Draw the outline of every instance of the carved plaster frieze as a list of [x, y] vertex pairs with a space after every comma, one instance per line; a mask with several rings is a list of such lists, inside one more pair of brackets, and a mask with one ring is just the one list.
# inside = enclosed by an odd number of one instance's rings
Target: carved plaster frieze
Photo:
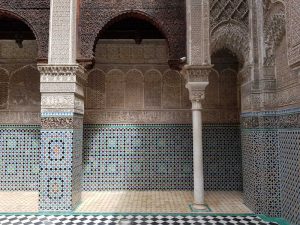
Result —
[[3, 124], [29, 124], [31, 125], [36, 124], [40, 124], [40, 112], [31, 112], [5, 111], [1, 111], [0, 114], [0, 123]]
[[146, 124], [190, 124], [192, 121], [191, 114], [190, 110], [163, 110], [131, 111], [92, 111], [86, 110], [84, 117], [84, 124], [94, 124], [117, 123], [125, 123]]
[[254, 112], [247, 115], [242, 115], [241, 120], [241, 126], [243, 129], [260, 128], [276, 128], [280, 129], [289, 128], [299, 128], [300, 126], [300, 112], [298, 111], [294, 111], [288, 112], [278, 110], [278, 111], [255, 112]]
[[60, 109], [67, 108], [73, 108], [74, 106], [74, 102], [75, 98], [73, 94], [45, 94], [43, 93], [41, 97], [41, 107], [44, 108], [62, 108]]
[[40, 70], [41, 76], [41, 83], [45, 82], [60, 83], [76, 82], [82, 84], [83, 86], [86, 84], [87, 78], [87, 74], [82, 66], [78, 65], [57, 65], [39, 64], [38, 67], [39, 72]]
[[83, 118], [75, 117], [45, 117], [41, 118], [41, 125], [42, 129], [79, 129], [83, 127]]
[[41, 83], [40, 86], [41, 89], [40, 89], [42, 93], [76, 93], [77, 95], [84, 96], [84, 88], [81, 86], [75, 83]]

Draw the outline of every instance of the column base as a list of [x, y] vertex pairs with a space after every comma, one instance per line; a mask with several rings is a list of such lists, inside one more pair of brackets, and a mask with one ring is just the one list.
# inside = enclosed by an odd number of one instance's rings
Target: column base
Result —
[[212, 210], [207, 206], [209, 205], [203, 204], [198, 204], [194, 203], [190, 205], [190, 207], [193, 213], [194, 212], [209, 212]]

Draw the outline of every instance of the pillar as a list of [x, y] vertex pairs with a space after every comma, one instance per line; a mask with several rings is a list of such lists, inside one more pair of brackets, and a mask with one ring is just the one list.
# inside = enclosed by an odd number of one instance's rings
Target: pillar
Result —
[[203, 162], [202, 130], [202, 107], [201, 102], [205, 96], [205, 89], [208, 84], [208, 77], [211, 69], [210, 48], [210, 15], [209, 0], [186, 0], [187, 31], [187, 65], [184, 66], [182, 73], [184, 74], [186, 81], [186, 87], [189, 91], [189, 96], [192, 103], [193, 133], [193, 157], [194, 179], [194, 203], [193, 208], [196, 210], [206, 210], [204, 194], [204, 185]]
[[86, 75], [84, 69], [76, 63], [76, 22], [77, 0], [51, 0], [50, 17], [50, 32], [48, 64], [39, 64], [38, 68], [41, 74], [41, 159], [39, 209], [41, 211], [72, 211], [77, 206], [81, 199], [82, 152], [83, 126], [84, 102], [84, 88], [86, 80]]

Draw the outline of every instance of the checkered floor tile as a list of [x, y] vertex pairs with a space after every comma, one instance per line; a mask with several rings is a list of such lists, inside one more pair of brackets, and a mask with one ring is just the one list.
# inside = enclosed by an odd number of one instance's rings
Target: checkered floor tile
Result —
[[0, 215], [0, 224], [3, 225], [92, 225], [105, 224], [103, 225], [112, 224], [141, 225], [153, 224], [158, 225], [186, 225], [190, 224], [199, 225], [203, 224], [208, 225], [220, 225], [224, 224], [229, 225], [278, 225], [277, 223], [271, 222], [266, 222], [258, 217], [252, 216], [189, 216], [173, 216], [151, 215], [147, 216], [135, 215], [118, 216], [100, 215], [96, 216], [88, 215], [49, 216], [39, 215]]

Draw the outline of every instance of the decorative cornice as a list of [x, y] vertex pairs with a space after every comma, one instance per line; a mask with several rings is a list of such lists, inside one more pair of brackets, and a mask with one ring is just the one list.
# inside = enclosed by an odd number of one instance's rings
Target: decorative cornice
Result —
[[69, 82], [77, 82], [83, 84], [85, 84], [87, 80], [87, 74], [85, 70], [82, 66], [78, 64], [74, 65], [56, 65], [42, 64], [38, 64], [38, 70], [40, 71], [41, 75], [41, 82], [64, 82], [62, 83]]
[[254, 129], [252, 128], [261, 129], [282, 129], [291, 128], [289, 129], [295, 128], [299, 129], [300, 127], [300, 110], [298, 109], [292, 109], [294, 110], [273, 111], [263, 112], [259, 112], [245, 113], [241, 114], [241, 127], [245, 129]]

